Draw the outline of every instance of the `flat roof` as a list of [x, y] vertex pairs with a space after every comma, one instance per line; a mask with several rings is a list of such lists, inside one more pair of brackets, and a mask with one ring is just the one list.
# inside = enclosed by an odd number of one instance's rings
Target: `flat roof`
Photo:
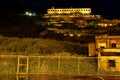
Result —
[[90, 8], [49, 8], [52, 9], [92, 9]]
[[95, 36], [96, 39], [98, 39], [105, 38], [103, 39], [112, 38], [120, 38], [120, 36], [110, 36], [105, 35], [101, 36]]

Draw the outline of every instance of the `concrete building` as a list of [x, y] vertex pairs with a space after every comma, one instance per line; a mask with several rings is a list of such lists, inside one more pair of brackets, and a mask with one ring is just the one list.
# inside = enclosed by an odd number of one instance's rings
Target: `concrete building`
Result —
[[98, 69], [100, 70], [115, 71], [120, 71], [120, 36], [96, 36], [95, 38], [96, 42], [95, 45], [96, 43], [95, 47], [96, 45], [95, 49], [96, 47], [96, 53], [98, 56]]
[[89, 43], [88, 47], [89, 45], [89, 56], [97, 56], [98, 58], [98, 70], [101, 71], [120, 71], [120, 36], [96, 36], [95, 39], [95, 43], [93, 42], [94, 43]]

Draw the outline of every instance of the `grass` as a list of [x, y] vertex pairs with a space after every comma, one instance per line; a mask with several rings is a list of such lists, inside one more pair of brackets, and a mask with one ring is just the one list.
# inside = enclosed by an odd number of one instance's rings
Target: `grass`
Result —
[[7, 74], [5, 73], [10, 74], [15, 74], [17, 69], [17, 58], [11, 58], [9, 57], [5, 58], [0, 56], [0, 73], [3, 74]]

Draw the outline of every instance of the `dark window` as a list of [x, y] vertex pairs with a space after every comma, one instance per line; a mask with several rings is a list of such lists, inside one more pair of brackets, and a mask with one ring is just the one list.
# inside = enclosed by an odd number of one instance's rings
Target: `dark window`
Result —
[[104, 46], [100, 46], [100, 48], [106, 48]]
[[116, 48], [116, 43], [113, 43], [111, 44], [112, 48]]
[[115, 67], [115, 60], [110, 60], [108, 61], [109, 67]]

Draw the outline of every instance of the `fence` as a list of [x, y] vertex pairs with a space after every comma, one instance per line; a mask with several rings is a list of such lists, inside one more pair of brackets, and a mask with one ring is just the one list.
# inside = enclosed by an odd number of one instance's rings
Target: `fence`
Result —
[[[14, 74], [17, 75], [33, 75], [31, 74], [38, 75], [91, 75], [106, 74], [110, 72], [108, 70], [108, 72], [103, 69], [98, 68], [98, 62], [100, 63], [99, 66], [100, 68], [100, 65], [104, 65], [102, 64], [97, 60], [99, 60], [98, 57], [81, 57], [65, 56], [30, 56], [14, 55], [1, 55], [0, 58], [0, 74], [3, 75], [5, 74], [10, 75]], [[119, 73], [116, 74], [120, 75]], [[15, 77], [11, 77], [13, 78]], [[12, 80], [14, 79], [10, 79]]]

